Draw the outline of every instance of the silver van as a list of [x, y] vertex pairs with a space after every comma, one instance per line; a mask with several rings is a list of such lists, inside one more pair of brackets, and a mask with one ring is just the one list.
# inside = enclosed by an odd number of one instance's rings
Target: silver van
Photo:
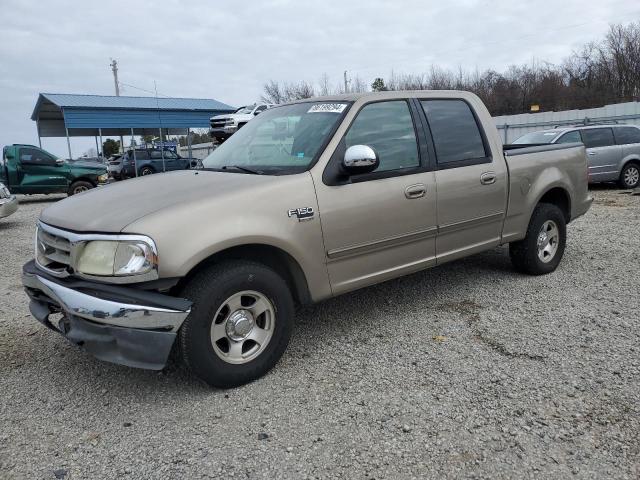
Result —
[[589, 182], [593, 183], [613, 181], [617, 181], [622, 188], [635, 188], [640, 186], [640, 128], [630, 125], [589, 125], [576, 127], [565, 127], [528, 133], [515, 140], [512, 144], [552, 144], [582, 142], [586, 148], [589, 167]]

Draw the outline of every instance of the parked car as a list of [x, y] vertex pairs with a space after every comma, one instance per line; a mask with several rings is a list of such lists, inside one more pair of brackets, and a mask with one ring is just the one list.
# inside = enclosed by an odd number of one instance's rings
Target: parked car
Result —
[[106, 162], [107, 168], [108, 173], [110, 177], [117, 179], [121, 179], [122, 163], [122, 154], [116, 154], [109, 157]]
[[70, 196], [93, 188], [107, 181], [108, 177], [106, 167], [95, 163], [81, 162], [70, 163], [42, 149], [32, 145], [14, 144], [3, 148], [2, 164], [0, 166], [0, 180], [15, 194], [42, 194], [66, 192]]
[[191, 168], [193, 163], [190, 159], [183, 157], [176, 153], [170, 150], [164, 150], [164, 154], [160, 149], [135, 149], [135, 159], [133, 150], [129, 150], [121, 156], [109, 161], [109, 172], [112, 177], [118, 180], [135, 177], [137, 168], [138, 176], [144, 176], [165, 171], [184, 170]]
[[593, 183], [613, 181], [617, 181], [622, 188], [631, 189], [640, 186], [640, 128], [629, 125], [591, 125], [587, 126], [566, 127], [527, 133], [512, 143], [517, 145], [530, 144], [557, 144], [579, 142], [584, 144], [586, 148], [589, 167], [589, 182]]
[[[175, 343], [179, 357], [203, 380], [214, 386], [231, 387], [255, 380], [274, 366], [285, 350], [294, 325], [294, 303], [308, 304], [509, 243], [514, 268], [533, 276], [555, 271], [565, 251], [566, 225], [585, 213], [591, 204], [587, 184], [585, 148], [580, 144], [527, 147], [511, 146], [505, 152], [489, 112], [478, 97], [468, 92], [440, 91], [359, 93], [306, 100], [266, 110], [203, 160], [204, 170], [175, 172], [98, 189], [81, 199], [70, 198], [46, 208], [41, 215], [37, 226], [36, 259], [23, 267], [23, 281], [34, 317], [100, 359], [141, 368], [162, 369]], [[105, 205], [118, 215], [95, 215], [95, 210]], [[48, 317], [59, 310], [65, 314], [59, 322]]]
[[2, 183], [0, 181], [0, 219], [7, 217], [16, 212], [18, 208], [18, 201], [16, 197], [10, 193], [9, 189]]
[[211, 117], [210, 122], [211, 127], [210, 134], [214, 141], [222, 142], [228, 138], [239, 129], [256, 116], [268, 109], [273, 107], [273, 104], [263, 103], [256, 103], [251, 105], [241, 107], [232, 114], [228, 114]]

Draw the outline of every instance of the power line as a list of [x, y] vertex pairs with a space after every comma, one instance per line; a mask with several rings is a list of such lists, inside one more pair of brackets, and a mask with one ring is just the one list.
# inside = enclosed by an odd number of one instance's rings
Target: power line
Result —
[[133, 85], [122, 82], [119, 82], [120, 85], [132, 88], [141, 91], [148, 93], [154, 96], [159, 96], [167, 98], [171, 98], [170, 96], [159, 93], [149, 90], [144, 89]]

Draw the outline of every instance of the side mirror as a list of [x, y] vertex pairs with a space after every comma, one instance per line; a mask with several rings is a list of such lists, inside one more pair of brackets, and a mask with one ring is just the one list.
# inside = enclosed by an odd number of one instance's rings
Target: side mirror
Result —
[[61, 166], [65, 164], [65, 160], [60, 158], [57, 158], [55, 161], [55, 165], [57, 166]]
[[366, 145], [355, 145], [347, 148], [342, 164], [343, 168], [348, 174], [353, 175], [369, 173], [378, 168], [379, 164], [379, 159], [377, 154], [374, 149]]

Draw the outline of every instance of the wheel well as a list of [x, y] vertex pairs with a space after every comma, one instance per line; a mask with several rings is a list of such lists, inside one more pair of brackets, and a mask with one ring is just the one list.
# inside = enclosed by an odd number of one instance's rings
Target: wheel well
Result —
[[569, 194], [564, 189], [559, 187], [555, 187], [548, 191], [540, 198], [539, 203], [545, 203], [552, 204], [558, 207], [562, 212], [565, 218], [566, 223], [569, 223], [571, 216], [571, 206]]
[[71, 181], [70, 185], [72, 185], [79, 181], [83, 181], [87, 182], [91, 184], [95, 187], [96, 185], [97, 184], [90, 179], [85, 177], [78, 177], [80, 178], [75, 178]]
[[307, 304], [311, 303], [311, 299], [305, 275], [302, 269], [296, 260], [290, 255], [282, 249], [270, 245], [260, 244], [247, 244], [226, 249], [216, 253], [202, 261], [191, 270], [176, 287], [181, 288], [183, 283], [190, 278], [196, 273], [217, 263], [227, 260], [248, 260], [268, 266], [278, 273], [287, 283], [293, 294], [294, 300], [300, 304]]
[[628, 165], [633, 164], [640, 166], [640, 159], [634, 158], [627, 160], [622, 167], [621, 171], [622, 170], [628, 166]]

